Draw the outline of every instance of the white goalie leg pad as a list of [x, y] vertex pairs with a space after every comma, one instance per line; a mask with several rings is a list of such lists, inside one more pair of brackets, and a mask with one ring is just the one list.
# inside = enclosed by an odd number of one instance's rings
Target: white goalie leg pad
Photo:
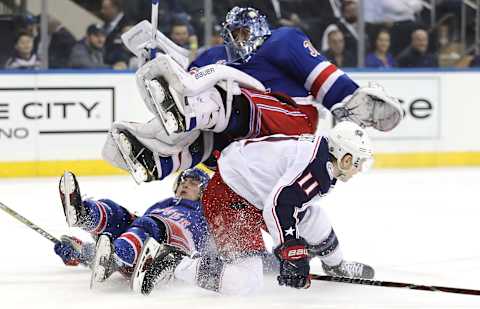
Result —
[[153, 152], [163, 156], [166, 156], [180, 153], [185, 147], [192, 144], [199, 136], [201, 132], [188, 132], [177, 134], [167, 134], [159, 119], [158, 118], [154, 118], [146, 123], [127, 122], [123, 121], [115, 122], [112, 126], [111, 132], [129, 131], [133, 135], [144, 145]]
[[128, 49], [138, 57], [144, 61], [149, 60], [149, 49], [154, 48], [158, 48], [164, 53], [169, 55], [185, 70], [187, 69], [189, 62], [190, 51], [177, 45], [161, 32], [157, 30], [156, 41], [152, 41], [152, 37], [153, 28], [150, 22], [146, 20], [143, 20], [126, 32], [121, 37], [123, 42]]
[[389, 131], [395, 128], [403, 120], [404, 113], [397, 99], [388, 95], [380, 85], [376, 84], [371, 84], [367, 87], [362, 87], [356, 90], [352, 95], [347, 97], [340, 103], [333, 106], [331, 110], [333, 115], [340, 120], [349, 120], [354, 122], [363, 127], [372, 127], [380, 131]]
[[[165, 110], [165, 104], [167, 108], [170, 104], [166, 104], [166, 99], [171, 97], [180, 112], [186, 119], [177, 120], [178, 123], [182, 121], [192, 123], [187, 119], [198, 117], [204, 117], [205, 112], [199, 113], [199, 108], [189, 108], [187, 97], [192, 98], [212, 89], [216, 84], [220, 85], [225, 84], [224, 88], [227, 92], [227, 102], [225, 102], [225, 118], [228, 119], [231, 108], [231, 101], [235, 92], [239, 93], [239, 87], [244, 87], [261, 91], [265, 91], [264, 87], [259, 81], [245, 73], [233, 68], [224, 65], [216, 64], [206, 66], [196, 70], [193, 74], [189, 74], [170, 57], [167, 55], [158, 55], [157, 58], [144, 65], [136, 73], [136, 80], [139, 91], [148, 109], [161, 118], [167, 130], [172, 131], [168, 123], [168, 111]], [[165, 80], [169, 87], [163, 87], [159, 81], [161, 79]], [[189, 130], [196, 129], [187, 125], [184, 130]]]
[[131, 133], [151, 151], [161, 156], [176, 156], [195, 141], [201, 133], [197, 131], [170, 135], [167, 134], [157, 118], [155, 118], [146, 123], [122, 122], [117, 122], [113, 124], [102, 150], [102, 158], [114, 166], [124, 170], [129, 171], [129, 167], [124, 158], [126, 154], [122, 155], [121, 150], [117, 142], [119, 133], [126, 130]]
[[[102, 158], [109, 163], [114, 166], [124, 170], [129, 171], [128, 165], [127, 164], [121, 153], [117, 144], [113, 136], [111, 130], [107, 136], [107, 139], [103, 147], [102, 152]], [[118, 134], [117, 131], [116, 134]]]
[[[102, 155], [104, 159], [113, 165], [129, 172], [137, 182], [146, 181], [137, 177], [146, 167], [139, 166], [140, 163], [135, 161], [136, 154], [129, 153], [129, 147], [123, 147], [123, 145], [119, 145], [120, 135], [121, 131], [128, 131], [146, 148], [151, 152], [152, 159], [155, 165], [159, 179], [162, 179], [175, 172], [190, 168], [204, 161], [210, 156], [213, 149], [213, 133], [200, 131], [187, 132], [183, 134], [179, 134], [174, 136], [161, 133], [162, 126], [158, 124], [159, 119], [151, 119], [153, 120], [145, 124], [136, 123], [120, 122], [115, 123], [110, 131], [102, 151]], [[158, 127], [158, 131], [154, 129]]]

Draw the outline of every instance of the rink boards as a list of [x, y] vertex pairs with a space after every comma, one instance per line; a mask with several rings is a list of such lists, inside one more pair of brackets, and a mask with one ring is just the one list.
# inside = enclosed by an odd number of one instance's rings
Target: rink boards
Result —
[[[121, 172], [101, 160], [101, 150], [111, 123], [118, 120], [145, 121], [152, 117], [142, 102], [136, 88], [134, 76], [132, 72], [90, 71], [74, 71], [48, 72], [34, 73], [0, 73], [0, 136], [0, 177], [35, 176], [46, 176], [57, 175], [65, 169], [72, 169], [80, 174], [91, 175], [117, 174]], [[376, 167], [419, 167], [480, 165], [480, 141], [477, 137], [478, 128], [477, 119], [480, 114], [480, 105], [477, 98], [477, 90], [480, 79], [480, 71], [397, 71], [390, 72], [354, 71], [349, 74], [361, 85], [366, 85], [371, 81], [378, 82], [391, 94], [399, 99], [405, 112], [404, 121], [394, 131], [386, 133], [371, 131], [376, 153]], [[323, 123], [327, 128], [332, 121], [327, 119]]]

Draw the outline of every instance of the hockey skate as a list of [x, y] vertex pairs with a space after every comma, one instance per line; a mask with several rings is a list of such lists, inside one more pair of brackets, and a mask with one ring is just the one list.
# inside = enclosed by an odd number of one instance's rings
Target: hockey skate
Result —
[[93, 259], [92, 267], [92, 271], [90, 285], [91, 290], [96, 283], [102, 282], [109, 278], [117, 269], [117, 266], [114, 259], [114, 249], [113, 245], [109, 236], [105, 235], [101, 235], [98, 239], [96, 244], [95, 255]]
[[127, 131], [123, 131], [118, 134], [112, 134], [112, 137], [128, 167], [128, 170], [138, 185], [143, 182], [148, 182], [159, 179], [153, 152], [143, 145], [137, 138]]
[[83, 224], [87, 220], [88, 216], [86, 209], [83, 205], [79, 186], [75, 176], [72, 172], [65, 171], [59, 182], [59, 191], [62, 204], [67, 223], [71, 227], [79, 226]]
[[342, 261], [339, 265], [333, 266], [329, 266], [322, 262], [322, 267], [324, 271], [327, 275], [338, 277], [358, 278], [365, 279], [373, 279], [374, 275], [374, 270], [371, 266], [357, 262]]
[[156, 286], [160, 284], [164, 285], [173, 279], [175, 269], [182, 259], [186, 254], [182, 251], [172, 246], [165, 244], [159, 244], [155, 239], [149, 238], [145, 244], [134, 271], [131, 281], [131, 287], [133, 291], [141, 293], [148, 296]]
[[163, 77], [161, 77], [151, 80], [145, 81], [145, 84], [147, 92], [155, 109], [157, 117], [159, 117], [168, 135], [175, 133], [187, 132], [186, 123], [185, 118], [174, 100], [172, 92], [167, 82]]

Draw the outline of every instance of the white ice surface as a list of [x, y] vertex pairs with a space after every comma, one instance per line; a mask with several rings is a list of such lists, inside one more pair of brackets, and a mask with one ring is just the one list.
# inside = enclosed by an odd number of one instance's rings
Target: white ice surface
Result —
[[[376, 268], [378, 280], [401, 281], [423, 284], [480, 289], [480, 227], [478, 223], [480, 219], [480, 169], [429, 169], [425, 170], [375, 170], [346, 184], [339, 184], [325, 200], [325, 208], [328, 212], [347, 258], [369, 263]], [[438, 292], [415, 291], [406, 289], [374, 287], [317, 281], [307, 290], [296, 290], [276, 286], [273, 275], [265, 278], [265, 287], [259, 294], [246, 297], [226, 297], [177, 282], [166, 288], [156, 290], [148, 297], [133, 294], [128, 288], [128, 283], [119, 275], [115, 275], [95, 290], [89, 290], [89, 271], [81, 267], [66, 267], [53, 252], [53, 244], [0, 210], [0, 309], [15, 308], [103, 308], [174, 308], [411, 308], [480, 308], [480, 296], [469, 296]], [[0, 201], [12, 208], [57, 237], [66, 233], [86, 238], [85, 234], [77, 229], [68, 230], [59, 201], [56, 178], [0, 180]], [[129, 208], [141, 213], [154, 202], [170, 195], [171, 181], [137, 186], [129, 177], [79, 177], [82, 193], [97, 198], [108, 197]], [[312, 272], [321, 273], [319, 265], [314, 263]]]

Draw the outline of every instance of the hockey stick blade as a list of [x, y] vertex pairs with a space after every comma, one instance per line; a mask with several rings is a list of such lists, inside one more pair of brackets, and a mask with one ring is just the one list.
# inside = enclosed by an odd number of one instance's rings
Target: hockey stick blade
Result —
[[396, 282], [364, 279], [356, 278], [339, 277], [324, 275], [311, 274], [311, 279], [314, 280], [336, 282], [354, 284], [384, 287], [409, 288], [408, 289], [427, 291], [438, 291], [442, 292], [462, 294], [471, 295], [480, 295], [480, 290], [468, 289], [451, 287], [439, 286], [418, 285], [412, 283]]
[[60, 240], [59, 240], [44, 230], [27, 219], [6, 205], [1, 202], [0, 203], [0, 208], [13, 217], [19, 221], [35, 231], [41, 235], [54, 243], [60, 243]]

